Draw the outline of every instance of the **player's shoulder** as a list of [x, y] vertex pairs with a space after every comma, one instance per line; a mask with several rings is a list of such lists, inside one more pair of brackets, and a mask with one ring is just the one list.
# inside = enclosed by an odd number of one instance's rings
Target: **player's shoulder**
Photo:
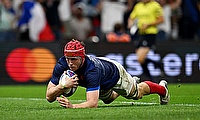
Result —
[[99, 58], [101, 57], [90, 56], [86, 56], [87, 64], [94, 67], [99, 67], [103, 65], [103, 63], [102, 65], [103, 60]]
[[86, 55], [85, 59], [86, 57], [86, 60], [93, 61], [97, 59], [97, 57], [92, 55]]
[[145, 5], [141, 2], [138, 2], [135, 6], [134, 8], [136, 8], [144, 6]]

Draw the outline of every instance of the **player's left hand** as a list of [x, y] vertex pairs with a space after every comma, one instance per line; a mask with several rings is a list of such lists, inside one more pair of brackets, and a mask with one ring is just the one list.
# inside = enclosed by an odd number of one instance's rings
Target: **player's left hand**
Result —
[[71, 103], [65, 96], [61, 95], [61, 97], [57, 97], [56, 101], [57, 100], [59, 102], [60, 106], [67, 108], [73, 108], [73, 105]]

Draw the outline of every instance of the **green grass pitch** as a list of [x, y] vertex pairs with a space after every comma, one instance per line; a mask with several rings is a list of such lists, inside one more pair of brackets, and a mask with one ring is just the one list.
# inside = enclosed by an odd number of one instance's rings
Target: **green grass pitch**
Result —
[[[58, 102], [48, 103], [45, 98], [46, 85], [28, 85], [6, 86], [0, 85], [0, 119], [3, 120], [65, 120], [87, 120], [91, 119], [95, 120], [99, 119], [106, 120], [164, 120], [200, 120], [200, 84], [169, 84], [169, 89], [171, 96], [171, 102], [167, 105], [160, 105], [158, 95], [154, 95], [144, 96], [143, 99], [137, 100], [128, 100], [124, 98], [120, 97], [110, 104], [105, 104], [99, 101], [99, 107], [94, 109], [90, 109], [86, 108], [82, 109], [67, 109], [59, 106]], [[85, 101], [85, 89], [80, 87], [73, 96], [69, 97], [72, 103], [77, 103]]]

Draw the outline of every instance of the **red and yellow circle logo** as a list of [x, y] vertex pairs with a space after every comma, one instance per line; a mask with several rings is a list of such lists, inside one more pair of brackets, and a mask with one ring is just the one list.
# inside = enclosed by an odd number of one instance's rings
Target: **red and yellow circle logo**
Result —
[[6, 70], [9, 76], [14, 80], [18, 82], [27, 82], [30, 80], [32, 80], [36, 82], [43, 82], [47, 81], [51, 77], [54, 66], [56, 62], [56, 59], [54, 55], [51, 51], [46, 48], [38, 48], [40, 47], [32, 49], [24, 48], [18, 48], [13, 50], [8, 56], [6, 60], [6, 65], [5, 63]]

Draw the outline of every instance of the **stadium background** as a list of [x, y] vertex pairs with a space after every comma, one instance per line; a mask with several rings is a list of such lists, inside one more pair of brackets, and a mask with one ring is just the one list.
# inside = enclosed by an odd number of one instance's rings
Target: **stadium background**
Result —
[[[63, 55], [63, 51], [64, 43], [59, 43], [54, 42], [50, 43], [0, 43], [0, 85], [17, 84], [46, 84], [49, 80], [54, 66], [59, 57]], [[158, 42], [156, 51], [151, 51], [148, 58], [155, 60], [163, 60], [164, 71], [166, 75], [167, 80], [172, 83], [199, 83], [200, 81], [200, 47], [200, 42], [175, 41], [170, 41], [166, 42]], [[136, 59], [136, 56], [134, 52], [134, 43], [112, 43], [101, 42], [97, 43], [86, 43], [86, 53], [96, 56], [105, 56], [112, 59], [116, 60], [126, 67], [128, 72], [132, 75], [142, 76], [143, 72], [139, 64]], [[159, 77], [159, 69], [155, 68], [152, 64], [149, 64], [149, 69], [151, 69], [151, 74], [155, 77]]]

